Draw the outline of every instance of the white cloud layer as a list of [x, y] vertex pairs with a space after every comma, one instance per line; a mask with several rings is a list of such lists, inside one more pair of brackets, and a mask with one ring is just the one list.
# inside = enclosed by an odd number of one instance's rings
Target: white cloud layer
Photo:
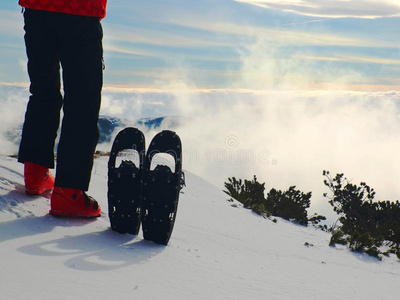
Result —
[[[121, 111], [119, 116], [127, 118], [140, 114], [149, 109], [151, 102], [163, 101], [163, 109], [157, 112], [162, 114], [185, 116], [181, 125], [176, 130], [182, 139], [184, 148], [184, 168], [198, 174], [222, 188], [224, 181], [231, 176], [250, 179], [256, 174], [261, 182], [266, 182], [267, 191], [271, 188], [285, 189], [295, 184], [300, 190], [313, 192], [311, 211], [316, 211], [328, 215], [331, 221], [334, 215], [327, 201], [321, 194], [327, 191], [323, 183], [322, 170], [329, 170], [332, 174], [344, 172], [355, 184], [365, 181], [377, 190], [377, 199], [397, 199], [400, 189], [397, 183], [400, 172], [400, 160], [398, 154], [400, 150], [400, 121], [399, 92], [391, 92], [309, 91], [262, 91], [258, 92], [232, 91], [184, 91], [181, 86], [174, 92], [171, 86], [168, 92], [124, 92], [127, 100], [119, 104]], [[156, 132], [152, 130], [145, 133], [148, 143]], [[109, 109], [105, 107], [102, 113], [107, 113]], [[110, 94], [107, 98], [120, 96]]]
[[16, 154], [18, 149], [14, 141], [17, 140], [20, 134], [21, 126], [23, 121], [27, 102], [29, 95], [26, 87], [15, 85], [5, 85], [0, 83], [0, 154], [7, 155]]
[[269, 8], [297, 13], [310, 16], [333, 17], [351, 17], [368, 18], [385, 17], [400, 16], [400, 3], [396, 0], [314, 0], [287, 0], [283, 1], [277, 0], [234, 0], [238, 2], [244, 2]]
[[[184, 168], [198, 174], [222, 188], [224, 182], [229, 177], [250, 178], [255, 175], [270, 188], [286, 189], [295, 184], [300, 190], [313, 192], [311, 212], [317, 211], [333, 218], [332, 210], [322, 195], [326, 190], [323, 184], [322, 170], [328, 170], [332, 173], [343, 172], [357, 184], [364, 180], [377, 191], [377, 199], [397, 199], [400, 189], [397, 181], [400, 173], [400, 119], [400, 92], [386, 92], [314, 91], [262, 91], [258, 92], [234, 91], [202, 91], [184, 90], [182, 84], [174, 91], [173, 86], [165, 87], [164, 92], [149, 91], [106, 89], [101, 113], [131, 120], [149, 116], [175, 115], [184, 117], [176, 130], [182, 139], [184, 148]], [[22, 123], [28, 94], [26, 89], [0, 85], [1, 100], [0, 105], [0, 144], [1, 154], [15, 153], [18, 147], [9, 142], [7, 134]], [[148, 143], [155, 134], [155, 130], [145, 132]], [[101, 145], [102, 150], [108, 150], [111, 145]]]

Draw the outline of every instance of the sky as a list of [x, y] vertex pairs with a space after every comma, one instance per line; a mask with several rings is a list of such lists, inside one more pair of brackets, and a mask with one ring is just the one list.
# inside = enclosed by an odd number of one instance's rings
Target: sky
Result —
[[[108, 3], [107, 17], [103, 21], [106, 70], [105, 87], [120, 87], [160, 89], [183, 82], [191, 88], [204, 89], [275, 89], [280, 87], [282, 82], [290, 81], [290, 89], [321, 89], [344, 88], [362, 90], [391, 90], [399, 87], [400, 63], [399, 29], [400, 25], [400, 3], [396, 0], [358, 0], [354, 1], [336, 0], [289, 0], [285, 1], [243, 0], [200, 0], [196, 1], [180, 0], [125, 1], [115, 0]], [[26, 68], [26, 58], [23, 41], [23, 20], [21, 10], [16, 1], [3, 1], [0, 5], [0, 82], [11, 83], [27, 83]]]
[[[284, 1], [230, 0], [168, 0], [131, 1], [115, 0], [108, 3], [107, 17], [102, 21], [104, 32], [104, 59], [106, 65], [101, 114], [133, 120], [146, 117], [177, 116], [184, 120], [176, 130], [183, 141], [184, 168], [203, 177], [221, 188], [228, 177], [251, 178], [255, 175], [269, 188], [286, 189], [293, 184], [303, 192], [313, 191], [312, 209], [328, 215], [330, 208], [322, 195], [326, 190], [323, 184], [322, 170], [329, 170], [332, 174], [344, 172], [353, 183], [366, 182], [377, 191], [377, 199], [399, 200], [400, 151], [400, 3], [396, 0], [288, 0]], [[17, 1], [1, 1], [0, 6], [0, 154], [12, 154], [17, 152], [17, 146], [9, 140], [10, 133], [20, 130], [29, 93], [27, 89], [29, 82], [26, 72], [26, 57], [23, 39], [23, 18]], [[151, 130], [145, 133], [148, 143], [156, 131]], [[100, 145], [106, 150], [111, 145]]]

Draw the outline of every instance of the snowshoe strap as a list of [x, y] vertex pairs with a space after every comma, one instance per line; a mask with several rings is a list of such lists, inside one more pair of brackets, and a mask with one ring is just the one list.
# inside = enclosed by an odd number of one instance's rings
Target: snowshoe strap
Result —
[[186, 187], [185, 174], [182, 170], [181, 172], [180, 185], [180, 189], [182, 189], [185, 185]]
[[119, 152], [126, 149], [131, 149], [136, 150], [139, 154], [140, 159], [138, 168], [141, 168], [144, 161], [145, 153], [145, 139], [143, 133], [136, 128], [128, 127], [119, 132], [116, 137], [112, 146], [108, 164], [108, 169], [114, 169], [115, 167], [116, 158]]

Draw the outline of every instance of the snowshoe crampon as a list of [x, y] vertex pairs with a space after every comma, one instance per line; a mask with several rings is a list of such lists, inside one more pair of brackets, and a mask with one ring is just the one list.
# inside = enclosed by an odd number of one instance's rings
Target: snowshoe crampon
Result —
[[[108, 164], [108, 200], [109, 216], [112, 230], [122, 233], [138, 234], [140, 226], [140, 203], [142, 168], [144, 162], [145, 152], [145, 139], [143, 133], [139, 130], [135, 128], [126, 128], [119, 132], [115, 139], [112, 147]], [[122, 153], [128, 150], [134, 152], [139, 159], [136, 163], [131, 160], [123, 160], [117, 168], [115, 163]]]
[[[144, 239], [152, 241], [159, 244], [167, 245], [171, 236], [175, 221], [178, 205], [180, 191], [184, 184], [184, 175], [182, 171], [182, 146], [179, 136], [174, 132], [165, 130], [155, 136], [151, 142], [145, 160], [143, 168], [142, 199], [142, 205], [141, 209], [142, 215], [142, 227]], [[154, 159], [157, 154], [166, 154], [174, 160], [172, 164]]]

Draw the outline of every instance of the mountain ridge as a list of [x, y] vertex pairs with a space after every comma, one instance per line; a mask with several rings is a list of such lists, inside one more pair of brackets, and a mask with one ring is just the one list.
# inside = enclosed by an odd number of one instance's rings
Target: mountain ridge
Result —
[[[183, 119], [183, 117], [177, 116], [171, 116], [151, 117], [143, 118], [136, 120], [132, 120], [105, 115], [100, 115], [99, 117], [98, 124], [100, 136], [99, 137], [99, 144], [106, 143], [110, 143], [115, 135], [117, 130], [127, 127], [137, 127], [142, 130], [158, 129], [161, 130], [167, 129], [174, 130], [179, 126]], [[15, 145], [19, 145], [21, 137], [22, 129], [22, 123], [18, 126], [10, 129], [6, 132], [5, 137], [8, 141], [12, 142]]]

